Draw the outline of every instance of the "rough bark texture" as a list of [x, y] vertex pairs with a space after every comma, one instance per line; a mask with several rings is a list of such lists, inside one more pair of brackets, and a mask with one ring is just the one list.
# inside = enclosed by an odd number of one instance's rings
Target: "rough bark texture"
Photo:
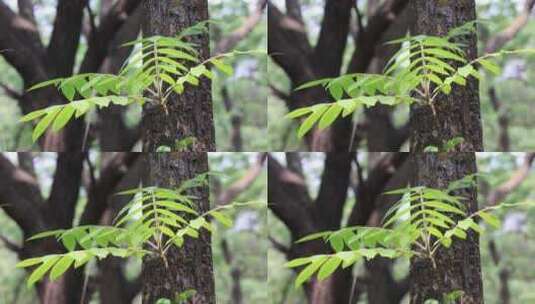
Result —
[[[187, 86], [183, 94], [179, 95], [173, 94], [168, 102], [169, 115], [160, 107], [152, 107], [148, 104], [144, 107], [142, 124], [143, 128], [143, 150], [148, 152], [155, 151], [159, 146], [163, 145], [175, 148], [175, 142], [188, 137], [195, 137], [195, 143], [189, 148], [193, 151], [215, 151], [215, 141], [211, 94], [211, 84], [209, 80], [204, 78], [197, 87]], [[143, 35], [147, 37], [155, 35], [174, 36], [186, 28], [208, 19], [208, 5], [206, 0], [190, 1], [171, 1], [149, 0], [143, 3], [146, 10], [146, 17], [143, 26]], [[197, 44], [202, 61], [210, 56], [208, 34], [194, 36], [190, 41]]]
[[[420, 106], [416, 105], [411, 108], [411, 151], [423, 151], [426, 146], [433, 145], [439, 147], [449, 140], [458, 137], [464, 137], [464, 143], [456, 148], [460, 151], [483, 151], [482, 132], [478, 83], [475, 78], [468, 78], [466, 86], [455, 86], [449, 96], [443, 94], [436, 99], [436, 116], [432, 114], [432, 109], [428, 106]], [[449, 30], [476, 19], [476, 9], [474, 0], [456, 1], [442, 1], [412, 0], [410, 8], [414, 15], [412, 29], [413, 34], [437, 35], [442, 36], [447, 34]], [[477, 57], [477, 37], [475, 33], [466, 37], [462, 37], [467, 46], [465, 51], [469, 60]]]
[[[433, 268], [431, 261], [427, 259], [415, 258], [411, 259], [410, 273], [411, 277], [411, 304], [422, 304], [429, 298], [441, 299], [443, 295], [461, 289], [464, 293], [463, 299], [456, 302], [466, 304], [483, 303], [483, 293], [479, 247], [479, 239], [477, 233], [469, 232], [466, 240], [455, 239], [451, 247], [438, 250], [436, 257], [437, 269]], [[453, 181], [477, 172], [475, 153], [465, 152], [446, 153], [448, 154], [422, 153], [414, 153], [412, 161], [415, 170], [414, 185], [419, 185], [444, 189]], [[468, 214], [477, 211], [477, 189], [473, 187], [459, 191], [455, 194], [464, 196]]]
[[[175, 248], [169, 251], [167, 256], [170, 268], [166, 268], [160, 257], [146, 256], [143, 261], [142, 273], [143, 289], [143, 303], [152, 304], [159, 298], [172, 298], [188, 289], [194, 289], [197, 293], [189, 303], [198, 303], [215, 304], [215, 297], [211, 245], [210, 235], [204, 230], [198, 239], [187, 239], [183, 247], [179, 249]], [[206, 153], [196, 152], [156, 153], [147, 154], [148, 174], [148, 184], [163, 187], [175, 187], [185, 180], [190, 179], [201, 173], [208, 172], [208, 162]], [[209, 192], [208, 187], [201, 187], [190, 190], [189, 194], [198, 198], [196, 208], [201, 213], [209, 209]]]

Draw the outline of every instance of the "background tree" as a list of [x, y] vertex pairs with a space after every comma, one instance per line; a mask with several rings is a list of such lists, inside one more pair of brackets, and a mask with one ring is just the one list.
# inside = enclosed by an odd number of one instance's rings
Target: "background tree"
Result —
[[[324, 158], [306, 153], [277, 153], [268, 158], [268, 201], [269, 207], [275, 217], [282, 222], [288, 231], [288, 235], [283, 242], [278, 235], [281, 230], [271, 230], [271, 240], [274, 248], [288, 260], [298, 257], [324, 253], [328, 250], [328, 246], [320, 242], [295, 243], [295, 241], [311, 233], [328, 230], [335, 230], [343, 226], [366, 225], [374, 226], [379, 225], [383, 209], [393, 202], [391, 198], [380, 195], [386, 190], [401, 187], [407, 183], [406, 176], [408, 168], [407, 161], [408, 153], [372, 153], [359, 157], [354, 153], [327, 153]], [[399, 303], [408, 290], [408, 277], [397, 281], [392, 274], [392, 264], [387, 261], [376, 260], [365, 265], [366, 269], [365, 273], [354, 276], [351, 269], [339, 270], [323, 282], [313, 281], [303, 285], [308, 303], [348, 303], [351, 296], [355, 300], [366, 292], [369, 303]], [[311, 173], [311, 167], [320, 172]], [[366, 167], [360, 166], [363, 161], [367, 163]], [[314, 183], [310, 184], [309, 179], [314, 179]], [[286, 303], [283, 299], [278, 303]]]
[[[139, 36], [144, 13], [139, 1], [124, 0], [118, 1], [107, 0], [65, 1], [46, 0], [40, 1], [23, 1], [3, 0], [0, 4], [0, 22], [5, 29], [0, 36], [0, 117], [0, 149], [12, 151], [35, 149], [49, 151], [80, 151], [86, 131], [83, 119], [79, 119], [62, 134], [49, 133], [36, 146], [31, 142], [31, 125], [19, 123], [20, 117], [28, 112], [67, 101], [51, 88], [29, 93], [25, 91], [34, 84], [50, 78], [90, 72], [117, 73], [133, 49], [120, 46], [126, 42], [134, 40]], [[224, 79], [216, 74], [213, 85], [214, 115], [218, 150], [230, 150], [233, 138], [243, 137], [242, 150], [260, 150], [268, 145], [265, 139], [266, 119], [266, 100], [267, 90], [260, 85], [265, 82], [266, 66], [262, 56], [240, 56], [231, 61], [236, 73], [232, 78]], [[266, 24], [263, 13], [262, 1], [253, 2], [241, 1], [210, 1], [211, 17], [215, 22], [210, 25], [212, 50], [226, 50], [265, 49], [267, 44], [265, 34]], [[139, 109], [111, 106], [90, 117], [92, 122], [87, 136], [86, 148], [97, 147], [104, 151], [138, 151], [141, 134], [141, 114]], [[223, 87], [227, 88], [232, 109], [227, 111], [221, 92]], [[242, 117], [239, 128], [231, 126], [232, 117]], [[61, 53], [60, 58], [53, 60], [48, 58]], [[56, 62], [63, 67], [53, 67]]]
[[[321, 232], [324, 221], [330, 221], [332, 210], [327, 212], [317, 205], [322, 204], [338, 211], [342, 188], [338, 188], [340, 195], [325, 196], [326, 186], [331, 180], [335, 186], [343, 184], [341, 174], [337, 178], [334, 172], [343, 171], [332, 163], [335, 153], [324, 155], [316, 153], [272, 153], [268, 166], [268, 192], [270, 213], [270, 274], [269, 283], [275, 303], [314, 303], [311, 295], [320, 293], [315, 289], [321, 287], [328, 292], [335, 290], [337, 294], [351, 293], [337, 288], [352, 288], [345, 285], [332, 285], [331, 281], [309, 282], [296, 292], [291, 285], [295, 279], [294, 271], [283, 267], [284, 262], [299, 256], [308, 256], [324, 252], [326, 248], [322, 242], [295, 243], [300, 229], [304, 228]], [[531, 274], [522, 268], [529, 264], [529, 257], [535, 246], [528, 235], [534, 233], [533, 210], [519, 208], [504, 211], [497, 214], [503, 220], [503, 227], [495, 232], [487, 231], [481, 238], [481, 269], [485, 303], [502, 303], [507, 295], [517, 295], [518, 297], [509, 296], [509, 303], [522, 303], [533, 297], [530, 287]], [[370, 226], [378, 226], [384, 213], [398, 199], [381, 194], [386, 190], [402, 188], [408, 183], [415, 164], [406, 153], [359, 153], [351, 165], [350, 173], [346, 176], [349, 186], [340, 221], [341, 227], [359, 224]], [[535, 178], [531, 167], [533, 160], [531, 153], [477, 153], [476, 158], [479, 168], [479, 186], [457, 194], [470, 196], [470, 203], [473, 207], [477, 196], [480, 208], [491, 206], [497, 202], [514, 203], [532, 201], [535, 196], [531, 188]], [[333, 281], [345, 275], [355, 284], [353, 300], [364, 303], [405, 303], [409, 302], [410, 270], [408, 261], [375, 259], [370, 262], [358, 263], [353, 270], [334, 272]], [[472, 153], [459, 153], [446, 158], [428, 159], [427, 168], [433, 167], [433, 171], [421, 170], [420, 182], [437, 181], [443, 185], [456, 174], [460, 176], [475, 169]], [[465, 276], [468, 281], [455, 275], [455, 283], [478, 284], [476, 255], [468, 256], [475, 249], [472, 245], [463, 251], [466, 255], [462, 261], [472, 263]], [[314, 200], [301, 200], [303, 190]], [[462, 169], [450, 164], [463, 162], [467, 165]], [[476, 284], [468, 293], [481, 292]], [[525, 254], [516, 254], [520, 243]], [[415, 275], [416, 285], [424, 280]], [[320, 204], [319, 197], [331, 197]], [[458, 269], [454, 262], [451, 271]], [[417, 268], [426, 276], [426, 270]], [[456, 255], [449, 255], [456, 258], [461, 259]]]
[[[5, 177], [0, 183], [1, 192], [0, 199], [0, 291], [2, 299], [10, 303], [26, 304], [35, 303], [79, 303], [85, 289], [85, 302], [136, 304], [141, 298], [141, 263], [131, 260], [108, 258], [100, 262], [67, 274], [62, 280], [52, 282], [46, 280], [30, 290], [24, 286], [29, 273], [13, 267], [19, 259], [65, 250], [53, 240], [40, 242], [24, 241], [36, 232], [46, 230], [71, 227], [84, 224], [111, 224], [117, 213], [131, 198], [113, 194], [123, 190], [135, 188], [139, 185], [141, 175], [146, 175], [146, 156], [138, 153], [99, 153], [91, 152], [87, 158], [81, 153], [81, 160], [64, 154], [46, 153], [0, 153], [0, 170]], [[232, 297], [232, 286], [239, 286], [244, 303], [265, 302], [267, 297], [265, 282], [267, 274], [267, 240], [265, 236], [266, 208], [259, 206], [253, 206], [233, 211], [234, 224], [230, 229], [214, 224], [213, 245], [213, 265], [216, 270], [215, 283], [218, 303], [235, 303]], [[262, 160], [253, 153], [242, 153], [236, 154], [219, 153], [208, 155], [212, 170], [224, 172], [225, 176], [211, 179], [213, 183], [211, 190], [214, 206], [231, 201], [265, 201], [265, 171]], [[227, 241], [228, 253], [234, 257], [230, 264], [225, 261], [221, 243]], [[233, 270], [241, 273], [239, 280], [231, 279]]]
[[[145, 256], [142, 269], [143, 303], [154, 303], [161, 298], [173, 299], [178, 295], [192, 288], [197, 292], [191, 301], [213, 304], [216, 300], [212, 259], [211, 236], [207, 231], [202, 231], [197, 239], [188, 239], [182, 248], [171, 248], [166, 256], [168, 260], [168, 268], [164, 263], [162, 259], [156, 256]], [[208, 161], [207, 154], [202, 152], [182, 152], [180, 153], [152, 153], [146, 154], [149, 173], [147, 184], [167, 188], [176, 188], [183, 182], [200, 174], [208, 172]], [[192, 189], [187, 194], [196, 197], [194, 209], [200, 214], [210, 210], [208, 185]]]
[[[2, 175], [6, 177], [1, 183], [2, 193], [0, 197], [3, 211], [21, 230], [20, 237], [23, 241], [39, 231], [68, 228], [75, 224], [95, 224], [112, 221], [110, 217], [121, 201], [112, 196], [117, 189], [129, 188], [136, 184], [139, 169], [138, 154], [132, 153], [103, 154], [99, 160], [98, 171], [92, 165], [93, 160], [87, 154], [79, 153], [59, 154], [48, 158], [35, 160], [35, 155], [28, 153], [0, 155]], [[48, 280], [43, 281], [36, 286], [37, 296], [41, 303], [81, 303], [84, 283], [84, 267], [75, 271], [70, 271], [58, 281], [52, 282]], [[127, 303], [136, 295], [139, 288], [137, 282], [129, 282], [115, 261], [108, 260], [99, 265], [103, 270], [100, 281], [106, 285], [90, 284], [90, 291], [86, 292], [86, 300], [90, 298], [90, 294], [98, 290], [103, 299], [121, 299], [119, 303]], [[38, 242], [18, 241], [9, 241], [10, 248], [21, 259], [63, 250], [53, 239]], [[44, 179], [36, 166], [52, 167], [53, 174]], [[86, 195], [85, 208], [80, 209], [80, 190], [83, 186]], [[114, 285], [121, 288], [109, 288]], [[85, 174], [82, 173], [85, 166]]]
[[[273, 86], [276, 97], [283, 101], [289, 110], [311, 105], [311, 103], [329, 100], [326, 92], [320, 88], [298, 91], [294, 89], [302, 84], [320, 78], [335, 77], [343, 73], [367, 72], [383, 36], [409, 2], [402, 0], [388, 0], [377, 6], [378, 1], [371, 1], [366, 15], [363, 16], [354, 1], [325, 1], [321, 25], [316, 45], [312, 46], [309, 41], [309, 32], [313, 26], [304, 22], [303, 15], [308, 8], [321, 5], [316, 2], [307, 7], [299, 1], [286, 1], [286, 13], [272, 2], [268, 3], [268, 51], [273, 62], [278, 65], [289, 79], [289, 94]], [[350, 119], [341, 119], [326, 132], [314, 131], [306, 139], [307, 148], [316, 151], [347, 151], [351, 137], [352, 125]], [[386, 121], [389, 134], [370, 134], [369, 138], [392, 138], [388, 146], [374, 146], [374, 151], [395, 151], [407, 139], [405, 134]], [[390, 115], [382, 114], [383, 119], [390, 120]], [[375, 117], [376, 112], [372, 111], [367, 114]], [[352, 18], [353, 10], [358, 18]], [[385, 130], [373, 127], [369, 130]], [[372, 125], [378, 120], [370, 119]], [[359, 133], [358, 140], [364, 137]], [[366, 23], [361, 19], [366, 18]]]
[[[475, 231], [469, 231], [466, 240], [456, 240], [450, 248], [442, 248], [437, 251], [435, 258], [438, 267], [433, 267], [429, 260], [416, 257], [412, 257], [410, 266], [411, 282], [411, 303], [418, 304], [423, 303], [428, 299], [442, 299], [446, 295], [459, 290], [463, 290], [462, 303], [484, 303], [479, 246], [479, 237]], [[445, 189], [452, 182], [477, 173], [476, 160], [475, 154], [470, 152], [457, 152], [443, 155], [434, 153], [413, 153], [414, 169], [414, 185]], [[468, 214], [478, 211], [477, 198], [477, 190], [475, 186], [461, 190], [456, 194], [466, 198], [464, 202]]]
[[[461, 137], [465, 140], [455, 148], [460, 151], [483, 151], [483, 144], [478, 82], [476, 78], [470, 78], [465, 86], [455, 86], [450, 95], [440, 94], [436, 102], [436, 114], [433, 113], [431, 107], [414, 105], [411, 108], [411, 151], [422, 151], [428, 146], [442, 146], [446, 142], [456, 137]], [[410, 6], [415, 16], [411, 31], [415, 35], [445, 36], [451, 29], [476, 20], [476, 9], [475, 0], [452, 3], [432, 3], [428, 1], [413, 0]], [[477, 57], [477, 39], [476, 32], [462, 37], [465, 46], [466, 59], [470, 61]]]
[[[343, 131], [333, 131], [337, 126], [323, 132], [312, 133], [302, 142], [296, 139], [295, 134], [299, 121], [275, 119], [291, 110], [318, 102], [330, 102], [320, 87], [295, 92], [295, 88], [304, 82], [328, 76], [318, 74], [311, 76], [322, 64], [314, 64], [309, 67], [311, 49], [318, 49], [321, 36], [338, 37], [342, 43], [330, 43], [329, 56], [334, 56], [345, 43], [341, 74], [356, 72], [381, 73], [386, 60], [396, 51], [398, 46], [387, 45], [383, 43], [406, 35], [413, 20], [407, 0], [400, 12], [396, 11], [398, 1], [357, 1], [347, 18], [342, 14], [338, 15], [339, 31], [348, 19], [349, 30], [345, 38], [340, 38], [340, 32], [332, 29], [326, 32], [328, 16], [335, 14], [336, 9], [327, 10], [328, 2], [311, 0], [307, 1], [271, 1], [273, 7], [269, 19], [271, 37], [269, 45], [271, 55], [270, 68], [270, 84], [272, 92], [269, 110], [271, 146], [278, 150], [312, 150], [311, 138], [332, 139], [331, 133], [342, 134], [342, 143], [352, 137]], [[513, 55], [498, 59], [497, 63], [504, 68], [498, 77], [484, 74], [480, 83], [481, 114], [475, 115], [475, 106], [469, 107], [471, 121], [467, 121], [462, 128], [453, 133], [463, 133], [461, 129], [476, 128], [478, 115], [485, 118], [479, 123], [483, 129], [483, 146], [490, 151], [504, 150], [503, 145], [518, 151], [529, 151], [535, 144], [529, 140], [529, 132], [535, 128], [527, 119], [532, 113], [527, 105], [533, 94], [530, 84], [534, 75], [529, 68], [533, 64], [533, 58]], [[533, 48], [534, 25], [532, 18], [533, 3], [529, 0], [508, 0], [504, 1], [476, 1], [478, 16], [483, 22], [478, 24], [479, 56], [494, 50], [489, 45], [499, 39], [502, 50]], [[370, 109], [357, 110], [352, 122], [345, 126], [351, 130], [355, 126], [355, 147], [372, 151], [409, 151], [410, 116], [404, 107], [377, 106]], [[352, 70], [351, 62], [368, 62], [365, 70]], [[299, 8], [300, 21], [296, 14], [291, 14], [288, 7]], [[378, 17], [391, 9], [395, 11], [385, 19]], [[281, 41], [306, 41], [298, 44], [277, 42], [276, 37]], [[327, 56], [317, 60], [323, 62], [333, 62]], [[467, 112], [454, 105], [456, 113]], [[289, 59], [285, 65], [280, 65], [285, 58]], [[311, 94], [299, 100], [299, 95]], [[469, 55], [473, 57], [476, 52], [472, 49]], [[313, 47], [306, 47], [307, 43], [312, 45], [317, 44]], [[420, 122], [419, 116], [412, 121]], [[294, 37], [306, 37], [301, 40]], [[289, 73], [292, 63], [294, 68]], [[462, 4], [451, 4], [458, 7]], [[475, 46], [473, 39], [470, 45]], [[306, 79], [299, 81], [298, 77]]]
[[[144, 105], [143, 118], [143, 141], [144, 151], [153, 152], [160, 146], [175, 147], [175, 141], [191, 137], [195, 139], [194, 143], [188, 149], [194, 151], [215, 151], [215, 139], [212, 106], [211, 82], [205, 78], [200, 81], [198, 86], [184, 91], [184, 94], [174, 94], [170, 95], [168, 114], [160, 108], [148, 104]], [[189, 27], [205, 22], [209, 19], [207, 0], [193, 2], [175, 1], [146, 1], [144, 5], [147, 15], [143, 30], [143, 36], [148, 37], [157, 35], [166, 36], [174, 36]], [[196, 44], [199, 52], [199, 60], [202, 62], [210, 57], [208, 32], [191, 37], [191, 42]]]

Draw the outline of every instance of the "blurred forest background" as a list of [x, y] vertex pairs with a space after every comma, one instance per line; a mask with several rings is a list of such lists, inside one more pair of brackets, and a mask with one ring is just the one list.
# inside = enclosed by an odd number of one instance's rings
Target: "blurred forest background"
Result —
[[[103, 225], [126, 201], [112, 194], [125, 189], [135, 188], [141, 172], [143, 153], [90, 153], [77, 173], [74, 164], [81, 156], [51, 153], [8, 153], [0, 153], [0, 171], [3, 178], [0, 184], [0, 238], [0, 304], [31, 304], [38, 303], [35, 290], [26, 288], [27, 272], [13, 267], [19, 260], [18, 253], [36, 250], [37, 244], [23, 241], [23, 229], [28, 229], [32, 224], [57, 219], [71, 210], [69, 202], [73, 202], [73, 225], [91, 222], [100, 214]], [[230, 229], [218, 224], [212, 236], [212, 244], [217, 303], [267, 303], [267, 214], [265, 207], [257, 205], [232, 211], [234, 222]], [[257, 153], [214, 153], [209, 154], [210, 171], [223, 173], [220, 177], [211, 177], [212, 206], [233, 202], [266, 201], [266, 185], [265, 155]], [[86, 269], [90, 276], [88, 288], [91, 295], [91, 303], [139, 303], [140, 281], [139, 276], [141, 261], [124, 261], [109, 258]], [[18, 213], [17, 208], [22, 208], [23, 216]], [[32, 203], [31, 198], [38, 200]]]
[[[253, 56], [238, 56], [231, 60], [235, 73], [231, 78], [218, 73], [213, 82], [213, 102], [217, 151], [261, 151], [267, 149], [267, 83], [267, 64], [264, 54]], [[210, 0], [210, 17], [213, 22], [210, 26], [211, 48], [213, 54], [235, 50], [265, 50], [267, 46], [266, 30], [267, 24], [264, 12], [266, 0]], [[2, 57], [15, 45], [6, 44], [1, 46], [0, 61], [0, 151], [27, 151], [40, 149], [31, 142], [31, 125], [17, 122], [21, 116], [23, 85], [21, 74]], [[115, 142], [125, 141], [128, 150], [137, 149], [135, 145], [140, 134], [138, 126], [142, 109], [133, 108], [123, 113], [118, 109], [109, 110], [111, 113], [99, 113], [99, 121], [90, 134], [96, 137], [93, 147], [106, 151], [125, 151], [124, 145]], [[98, 28], [102, 25], [104, 32], [114, 16], [109, 13], [116, 1], [110, 0], [90, 0], [89, 4], [94, 20], [90, 20], [88, 10], [84, 10], [84, 19], [80, 43], [75, 55], [75, 72], [77, 72], [86, 58], [88, 49], [88, 34], [94, 24]], [[56, 12], [56, 0], [35, 0], [34, 5], [34, 15], [43, 42], [46, 46], [51, 38]], [[143, 17], [139, 9], [133, 11], [119, 31], [123, 37], [129, 35], [135, 40], [136, 36], [128, 33], [133, 31], [137, 34]], [[0, 21], [9, 22], [11, 15], [7, 9], [18, 12], [16, 0], [1, 0], [0, 5]], [[111, 47], [109, 53], [113, 56], [117, 56], [118, 48]], [[124, 131], [118, 139], [113, 138], [120, 130]], [[105, 119], [114, 120], [106, 125], [102, 123]], [[104, 71], [110, 67], [105, 64], [99, 70]], [[132, 0], [123, 2], [135, 3], [140, 1]]]
[[[342, 227], [360, 224], [372, 225], [397, 199], [382, 195], [384, 191], [405, 187], [409, 172], [408, 153], [363, 153], [353, 154], [335, 153], [331, 154], [315, 153], [271, 153], [268, 162], [268, 200], [270, 208], [268, 219], [271, 245], [268, 252], [270, 297], [273, 304], [303, 304], [308, 303], [305, 293], [313, 292], [314, 286], [307, 284], [296, 290], [293, 286], [296, 272], [283, 266], [287, 259], [316, 254], [320, 249], [312, 243], [293, 244], [306, 229], [327, 230], [321, 227]], [[496, 213], [503, 223], [500, 230], [486, 229], [480, 240], [481, 256], [485, 303], [492, 304], [519, 304], [535, 302], [535, 274], [532, 266], [532, 258], [535, 254], [535, 209], [514, 208]], [[479, 172], [479, 207], [491, 206], [499, 202], [514, 203], [535, 201], [535, 173], [532, 168], [535, 153], [477, 153]], [[335, 273], [336, 291], [341, 293], [350, 286], [353, 277], [357, 278], [356, 293], [360, 303], [408, 303], [408, 272], [409, 262], [405, 259], [392, 262], [377, 258], [367, 263], [358, 262], [349, 273]], [[277, 185], [292, 190], [274, 190]], [[335, 212], [340, 205], [340, 213]]]
[[[412, 17], [406, 1], [356, 1], [360, 15], [361, 29], [355, 10], [351, 11], [349, 34], [341, 37], [341, 27], [328, 22], [322, 27], [325, 15], [338, 16], [335, 8], [326, 9], [323, 0], [302, 0], [300, 13], [294, 6], [294, 11], [288, 10], [287, 1], [273, 0], [269, 8], [270, 40], [268, 48], [271, 55], [268, 65], [271, 93], [268, 99], [268, 122], [271, 151], [301, 151], [310, 149], [309, 144], [296, 137], [299, 120], [280, 119], [288, 110], [310, 102], [322, 101], [322, 94], [292, 93], [292, 89], [312, 79], [307, 78], [315, 69], [324, 70], [323, 75], [315, 78], [326, 78], [338, 75], [336, 53], [341, 52], [341, 71], [378, 73], [384, 63], [396, 50], [383, 43], [404, 36], [407, 32]], [[507, 56], [499, 60], [503, 73], [498, 77], [486, 74], [480, 85], [480, 92], [485, 151], [527, 151], [535, 149], [535, 139], [531, 134], [535, 130], [533, 101], [535, 97], [535, 56]], [[476, 0], [478, 17], [482, 21], [478, 28], [479, 50], [481, 55], [501, 49], [535, 48], [535, 26], [533, 9], [535, 0]], [[361, 139], [358, 149], [368, 151], [408, 151], [408, 107], [397, 107], [394, 111], [384, 106], [356, 113], [354, 119], [357, 123], [357, 133]], [[281, 43], [289, 34], [288, 28], [299, 28], [299, 34], [292, 38], [296, 43]], [[288, 62], [277, 62], [277, 53], [284, 53], [297, 58]], [[324, 31], [331, 31], [329, 39], [319, 40]], [[345, 49], [340, 49], [343, 44], [338, 40], [348, 40]], [[297, 21], [291, 24], [285, 16]], [[293, 26], [285, 29], [285, 22]], [[331, 70], [322, 67], [330, 64]], [[332, 17], [339, 21], [341, 17]]]

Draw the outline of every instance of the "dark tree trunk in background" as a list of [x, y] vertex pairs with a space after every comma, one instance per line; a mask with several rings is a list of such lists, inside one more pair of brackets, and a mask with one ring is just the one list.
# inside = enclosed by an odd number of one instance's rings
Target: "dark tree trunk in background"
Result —
[[[434, 116], [429, 106], [413, 106], [411, 110], [411, 151], [423, 151], [428, 145], [441, 146], [446, 142], [456, 137], [464, 137], [464, 143], [457, 147], [457, 151], [483, 151], [482, 132], [478, 83], [475, 78], [469, 78], [466, 86], [455, 85], [450, 95], [441, 95], [436, 100], [436, 107], [437, 115]], [[413, 17], [412, 34], [438, 35], [443, 36], [451, 29], [476, 19], [476, 9], [474, 0], [456, 1], [442, 1], [412, 0], [410, 6]], [[465, 50], [468, 59], [474, 59], [477, 55], [477, 35], [474, 33], [466, 37], [462, 37], [463, 41], [467, 46]]]
[[[210, 80], [203, 78], [198, 87], [186, 86], [184, 93], [180, 95], [173, 94], [168, 103], [169, 116], [159, 107], [154, 108], [144, 107], [142, 123], [143, 135], [143, 151], [155, 151], [159, 146], [164, 145], [174, 148], [176, 141], [189, 137], [195, 137], [195, 142], [189, 149], [193, 151], [215, 151], [215, 143]], [[146, 11], [145, 22], [143, 26], [143, 35], [147, 37], [155, 35], [170, 36], [176, 36], [181, 30], [208, 19], [208, 5], [206, 0], [186, 1], [172, 1], [146, 0], [144, 4]], [[208, 58], [210, 53], [209, 48], [209, 39], [208, 34], [191, 37], [191, 42], [196, 43], [199, 49], [201, 60]]]
[[[152, 304], [158, 299], [164, 297], [172, 299], [175, 295], [193, 288], [197, 293], [192, 300], [193, 303], [215, 304], [215, 296], [210, 235], [204, 230], [198, 239], [187, 238], [183, 247], [179, 249], [173, 248], [168, 253], [169, 268], [167, 270], [161, 259], [148, 256], [144, 257], [142, 270], [143, 292], [143, 303]], [[174, 153], [153, 153], [147, 154], [148, 174], [148, 184], [163, 187], [175, 187], [179, 185], [185, 180], [190, 179], [201, 173], [208, 172], [208, 161], [206, 153], [190, 152]], [[187, 194], [197, 197], [196, 208], [201, 214], [209, 209], [209, 190], [207, 186], [193, 189]]]
[[[411, 304], [422, 304], [429, 298], [440, 299], [445, 294], [458, 290], [462, 290], [464, 295], [461, 303], [466, 304], [483, 303], [483, 293], [479, 247], [479, 239], [477, 233], [469, 232], [466, 241], [455, 238], [450, 249], [443, 248], [437, 251], [436, 257], [437, 269], [433, 268], [431, 261], [427, 259], [415, 258], [411, 259], [410, 273], [411, 277]], [[414, 185], [419, 185], [443, 189], [448, 187], [449, 183], [477, 172], [475, 153], [467, 152], [457, 152], [445, 154], [425, 153], [413, 153]], [[464, 197], [468, 214], [477, 211], [477, 188], [471, 187], [454, 194]]]

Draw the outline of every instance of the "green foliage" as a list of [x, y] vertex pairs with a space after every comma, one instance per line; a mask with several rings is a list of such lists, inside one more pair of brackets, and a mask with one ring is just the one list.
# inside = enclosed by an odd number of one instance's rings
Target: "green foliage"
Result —
[[453, 291], [443, 295], [441, 301], [434, 299], [429, 299], [425, 300], [424, 304], [453, 304], [457, 303], [457, 300], [462, 299], [463, 294], [465, 293], [461, 290], [457, 290]]
[[34, 142], [51, 126], [53, 131], [57, 132], [73, 119], [81, 117], [95, 108], [103, 109], [111, 105], [127, 106], [133, 104], [142, 105], [147, 102], [162, 109], [168, 114], [168, 103], [173, 93], [182, 94], [188, 86], [198, 86], [201, 78], [213, 79], [212, 67], [230, 76], [233, 72], [233, 68], [224, 61], [228, 58], [243, 54], [259, 53], [256, 51], [236, 51], [215, 56], [201, 62], [195, 45], [186, 41], [185, 36], [199, 34], [199, 25], [184, 31], [176, 37], [155, 36], [136, 40], [125, 44], [125, 46], [135, 46], [136, 50], [117, 75], [103, 74], [81, 74], [66, 78], [52, 79], [35, 85], [29, 90], [35, 90], [54, 85], [70, 103], [57, 105], [32, 112], [21, 118], [22, 123], [40, 119], [31, 135]]
[[318, 103], [312, 106], [297, 109], [289, 113], [286, 117], [293, 118], [306, 117], [298, 130], [298, 136], [303, 137], [317, 123], [320, 130], [328, 127], [340, 117], [346, 117], [354, 113], [357, 109], [365, 107], [373, 107], [379, 104], [394, 106], [402, 104], [408, 105], [415, 103], [424, 106], [429, 106], [436, 115], [435, 104], [440, 94], [450, 94], [454, 85], [465, 86], [468, 78], [473, 77], [480, 79], [481, 75], [477, 68], [481, 68], [495, 74], [500, 74], [500, 67], [489, 59], [507, 54], [528, 53], [533, 53], [535, 50], [504, 51], [486, 55], [471, 61], [467, 61], [463, 43], [455, 42], [471, 31], [475, 30], [474, 23], [470, 23], [454, 29], [445, 37], [419, 35], [407, 37], [389, 42], [391, 44], [401, 44], [400, 50], [388, 61], [383, 75], [369, 74], [348, 74], [336, 78], [320, 79], [303, 84], [297, 90], [319, 86], [323, 86], [335, 102], [327, 103]]
[[[186, 150], [196, 142], [196, 138], [191, 136], [180, 140], [175, 140], [175, 142], [174, 151], [178, 152], [182, 152]], [[156, 150], [156, 152], [170, 152], [172, 151], [171, 147], [163, 145], [159, 146]]]
[[401, 195], [401, 199], [386, 212], [383, 221], [383, 227], [366, 227], [360, 226], [343, 228], [336, 231], [328, 231], [316, 233], [302, 238], [297, 242], [304, 242], [321, 239], [331, 247], [333, 253], [297, 258], [287, 263], [286, 267], [303, 267], [295, 281], [296, 288], [316, 274], [317, 280], [323, 280], [339, 268], [346, 268], [364, 259], [370, 260], [378, 256], [391, 259], [402, 257], [408, 258], [415, 256], [430, 260], [435, 268], [435, 254], [439, 248], [449, 248], [455, 239], [466, 239], [467, 233], [471, 230], [482, 234], [484, 227], [477, 219], [495, 228], [499, 227], [500, 223], [499, 219], [488, 212], [492, 210], [532, 204], [503, 204], [483, 209], [469, 215], [463, 203], [464, 198], [451, 193], [457, 190], [472, 186], [475, 181], [475, 176], [468, 176], [460, 180], [451, 183], [447, 189], [438, 189], [420, 186], [406, 188], [388, 192], [387, 195]]
[[252, 204], [253, 203], [235, 203], [215, 208], [202, 214], [194, 210], [194, 202], [196, 198], [185, 193], [187, 189], [207, 185], [207, 174], [201, 174], [194, 178], [186, 181], [177, 189], [170, 189], [155, 187], [148, 187], [130, 190], [119, 193], [119, 195], [133, 195], [133, 199], [119, 211], [113, 226], [80, 226], [69, 229], [46, 231], [30, 237], [29, 241], [52, 237], [62, 244], [66, 252], [27, 259], [18, 263], [17, 267], [35, 267], [27, 281], [28, 287], [43, 279], [48, 272], [50, 280], [55, 280], [71, 268], [78, 268], [95, 259], [101, 260], [109, 256], [113, 256], [122, 258], [133, 257], [140, 258], [148, 254], [153, 254], [160, 257], [166, 266], [168, 265], [166, 254], [171, 247], [181, 248], [186, 237], [193, 238], [198, 238], [201, 230], [212, 232], [213, 228], [210, 220], [214, 220], [228, 227], [232, 225], [232, 220], [225, 214], [225, 210]]
[[159, 300], [155, 303], [158, 304], [181, 304], [185, 303], [190, 299], [196, 294], [196, 290], [192, 289], [190, 289], [176, 295], [174, 299], [173, 300], [165, 298], [157, 299]]
[[450, 140], [449, 140], [443, 144], [440, 148], [435, 146], [427, 146], [424, 150], [424, 152], [451, 152], [455, 151], [455, 148], [460, 145], [464, 142], [464, 138], [462, 137], [456, 137]]

